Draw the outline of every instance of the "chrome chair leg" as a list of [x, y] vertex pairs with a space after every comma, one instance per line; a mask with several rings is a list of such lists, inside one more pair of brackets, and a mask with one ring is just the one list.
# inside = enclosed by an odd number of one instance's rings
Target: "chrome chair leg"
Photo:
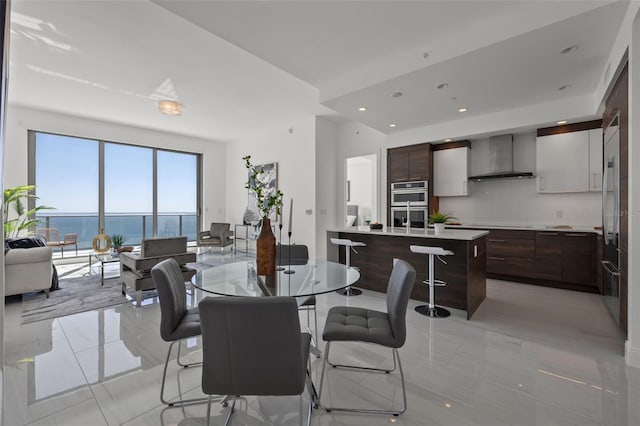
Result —
[[178, 341], [178, 345], [177, 360], [176, 360], [178, 365], [184, 368], [187, 368], [193, 366], [197, 366], [202, 365], [202, 362], [199, 362], [184, 364], [180, 362], [181, 342], [182, 341]]
[[[173, 345], [177, 343], [180, 344], [180, 340], [171, 343], [167, 352], [167, 355], [164, 366], [160, 394], [160, 399], [162, 403], [171, 407], [177, 405], [187, 405], [199, 403], [204, 402], [208, 400], [208, 398], [198, 398], [194, 399], [178, 400], [170, 402], [166, 400], [165, 401], [164, 392], [166, 380], [166, 375], [171, 352]], [[185, 368], [192, 365], [202, 364], [201, 363], [181, 364], [178, 361], [178, 364]], [[178, 360], [179, 358], [179, 348], [178, 350]]]
[[[405, 412], [407, 407], [406, 394], [406, 390], [403, 372], [398, 352], [396, 348], [393, 348], [394, 368], [393, 370], [388, 370], [376, 368], [354, 366], [335, 364], [330, 364], [328, 360], [330, 350], [331, 342], [327, 342], [325, 350], [325, 354], [322, 371], [316, 406], [321, 408], [329, 412], [333, 411], [354, 412], [376, 414], [383, 414], [397, 416]], [[400, 411], [394, 410], [359, 409], [358, 408], [336, 407], [324, 406], [321, 401], [322, 392], [324, 381], [326, 365], [328, 364], [334, 367], [338, 367], [362, 370], [375, 371], [388, 373], [395, 370], [396, 366], [396, 362], [399, 369], [403, 394], [403, 406]]]
[[[228, 426], [232, 415], [234, 411], [236, 402], [237, 399], [234, 399], [231, 406], [229, 410], [229, 412], [225, 421], [225, 426]], [[209, 422], [209, 416], [207, 421]], [[209, 424], [208, 422], [207, 424]]]
[[211, 411], [211, 396], [208, 396], [207, 401], [207, 408], [206, 421], [206, 425], [208, 426], [210, 425]]

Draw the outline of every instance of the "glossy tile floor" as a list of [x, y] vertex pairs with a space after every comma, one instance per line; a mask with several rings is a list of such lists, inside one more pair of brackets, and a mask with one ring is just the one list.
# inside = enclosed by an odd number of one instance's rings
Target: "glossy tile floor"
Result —
[[[623, 357], [623, 337], [609, 317], [599, 296], [499, 281], [488, 280], [488, 296], [471, 321], [466, 321], [462, 312], [453, 310], [453, 315], [445, 319], [429, 319], [414, 312], [417, 301], [411, 301], [407, 317], [409, 338], [400, 352], [407, 384], [408, 410], [400, 417], [314, 411], [312, 425], [497, 425], [640, 425], [640, 371], [626, 366]], [[7, 303], [5, 340], [6, 380], [5, 425], [204, 425], [205, 405], [168, 409], [158, 401], [163, 362], [168, 345], [159, 338], [159, 304], [152, 300], [140, 309], [128, 304], [20, 326], [21, 301]], [[372, 408], [400, 406], [402, 393], [398, 376], [330, 369], [323, 402]], [[251, 397], [238, 401], [232, 425], [300, 424], [302, 417], [299, 397]], [[169, 368], [167, 393], [172, 397], [200, 397], [200, 368], [179, 369], [173, 361]], [[391, 365], [391, 352], [369, 345], [334, 345], [332, 355], [348, 362]], [[385, 310], [384, 295], [366, 291], [360, 296], [349, 298], [335, 294], [317, 297], [320, 325], [329, 306], [347, 304]], [[187, 359], [198, 360], [201, 356], [199, 339], [193, 339], [186, 344]], [[234, 259], [229, 255], [203, 255], [201, 261], [214, 264]], [[227, 410], [213, 404], [213, 424], [223, 424]], [[313, 359], [314, 381], [319, 384], [320, 359]], [[87, 271], [67, 265], [68, 274], [81, 274]], [[255, 363], [262, 362], [256, 352]]]

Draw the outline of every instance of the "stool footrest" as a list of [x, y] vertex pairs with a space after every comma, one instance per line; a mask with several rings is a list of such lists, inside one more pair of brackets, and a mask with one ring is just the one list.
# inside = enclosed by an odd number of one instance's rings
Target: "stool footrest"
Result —
[[[446, 286], [446, 282], [441, 280], [434, 280], [434, 286]], [[430, 285], [429, 284], [428, 280], [423, 280], [422, 283], [426, 285]]]

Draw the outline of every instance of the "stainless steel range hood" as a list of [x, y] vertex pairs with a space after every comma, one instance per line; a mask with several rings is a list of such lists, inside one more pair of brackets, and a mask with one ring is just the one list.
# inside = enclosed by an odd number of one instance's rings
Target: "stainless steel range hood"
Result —
[[513, 172], [513, 135], [509, 134], [508, 135], [494, 136], [489, 138], [489, 170], [485, 173], [479, 175], [471, 176], [468, 179], [476, 182], [491, 179], [519, 178], [533, 178], [533, 172]]

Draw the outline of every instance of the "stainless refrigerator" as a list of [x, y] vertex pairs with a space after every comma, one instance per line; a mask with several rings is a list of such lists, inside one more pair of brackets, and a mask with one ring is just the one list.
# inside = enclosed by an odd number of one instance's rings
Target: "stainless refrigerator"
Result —
[[616, 115], [604, 130], [603, 175], [603, 237], [604, 245], [602, 265], [603, 269], [603, 293], [606, 305], [616, 322], [620, 324], [620, 287], [619, 283], [620, 273], [620, 248], [619, 244], [620, 226], [620, 158], [619, 115]]

